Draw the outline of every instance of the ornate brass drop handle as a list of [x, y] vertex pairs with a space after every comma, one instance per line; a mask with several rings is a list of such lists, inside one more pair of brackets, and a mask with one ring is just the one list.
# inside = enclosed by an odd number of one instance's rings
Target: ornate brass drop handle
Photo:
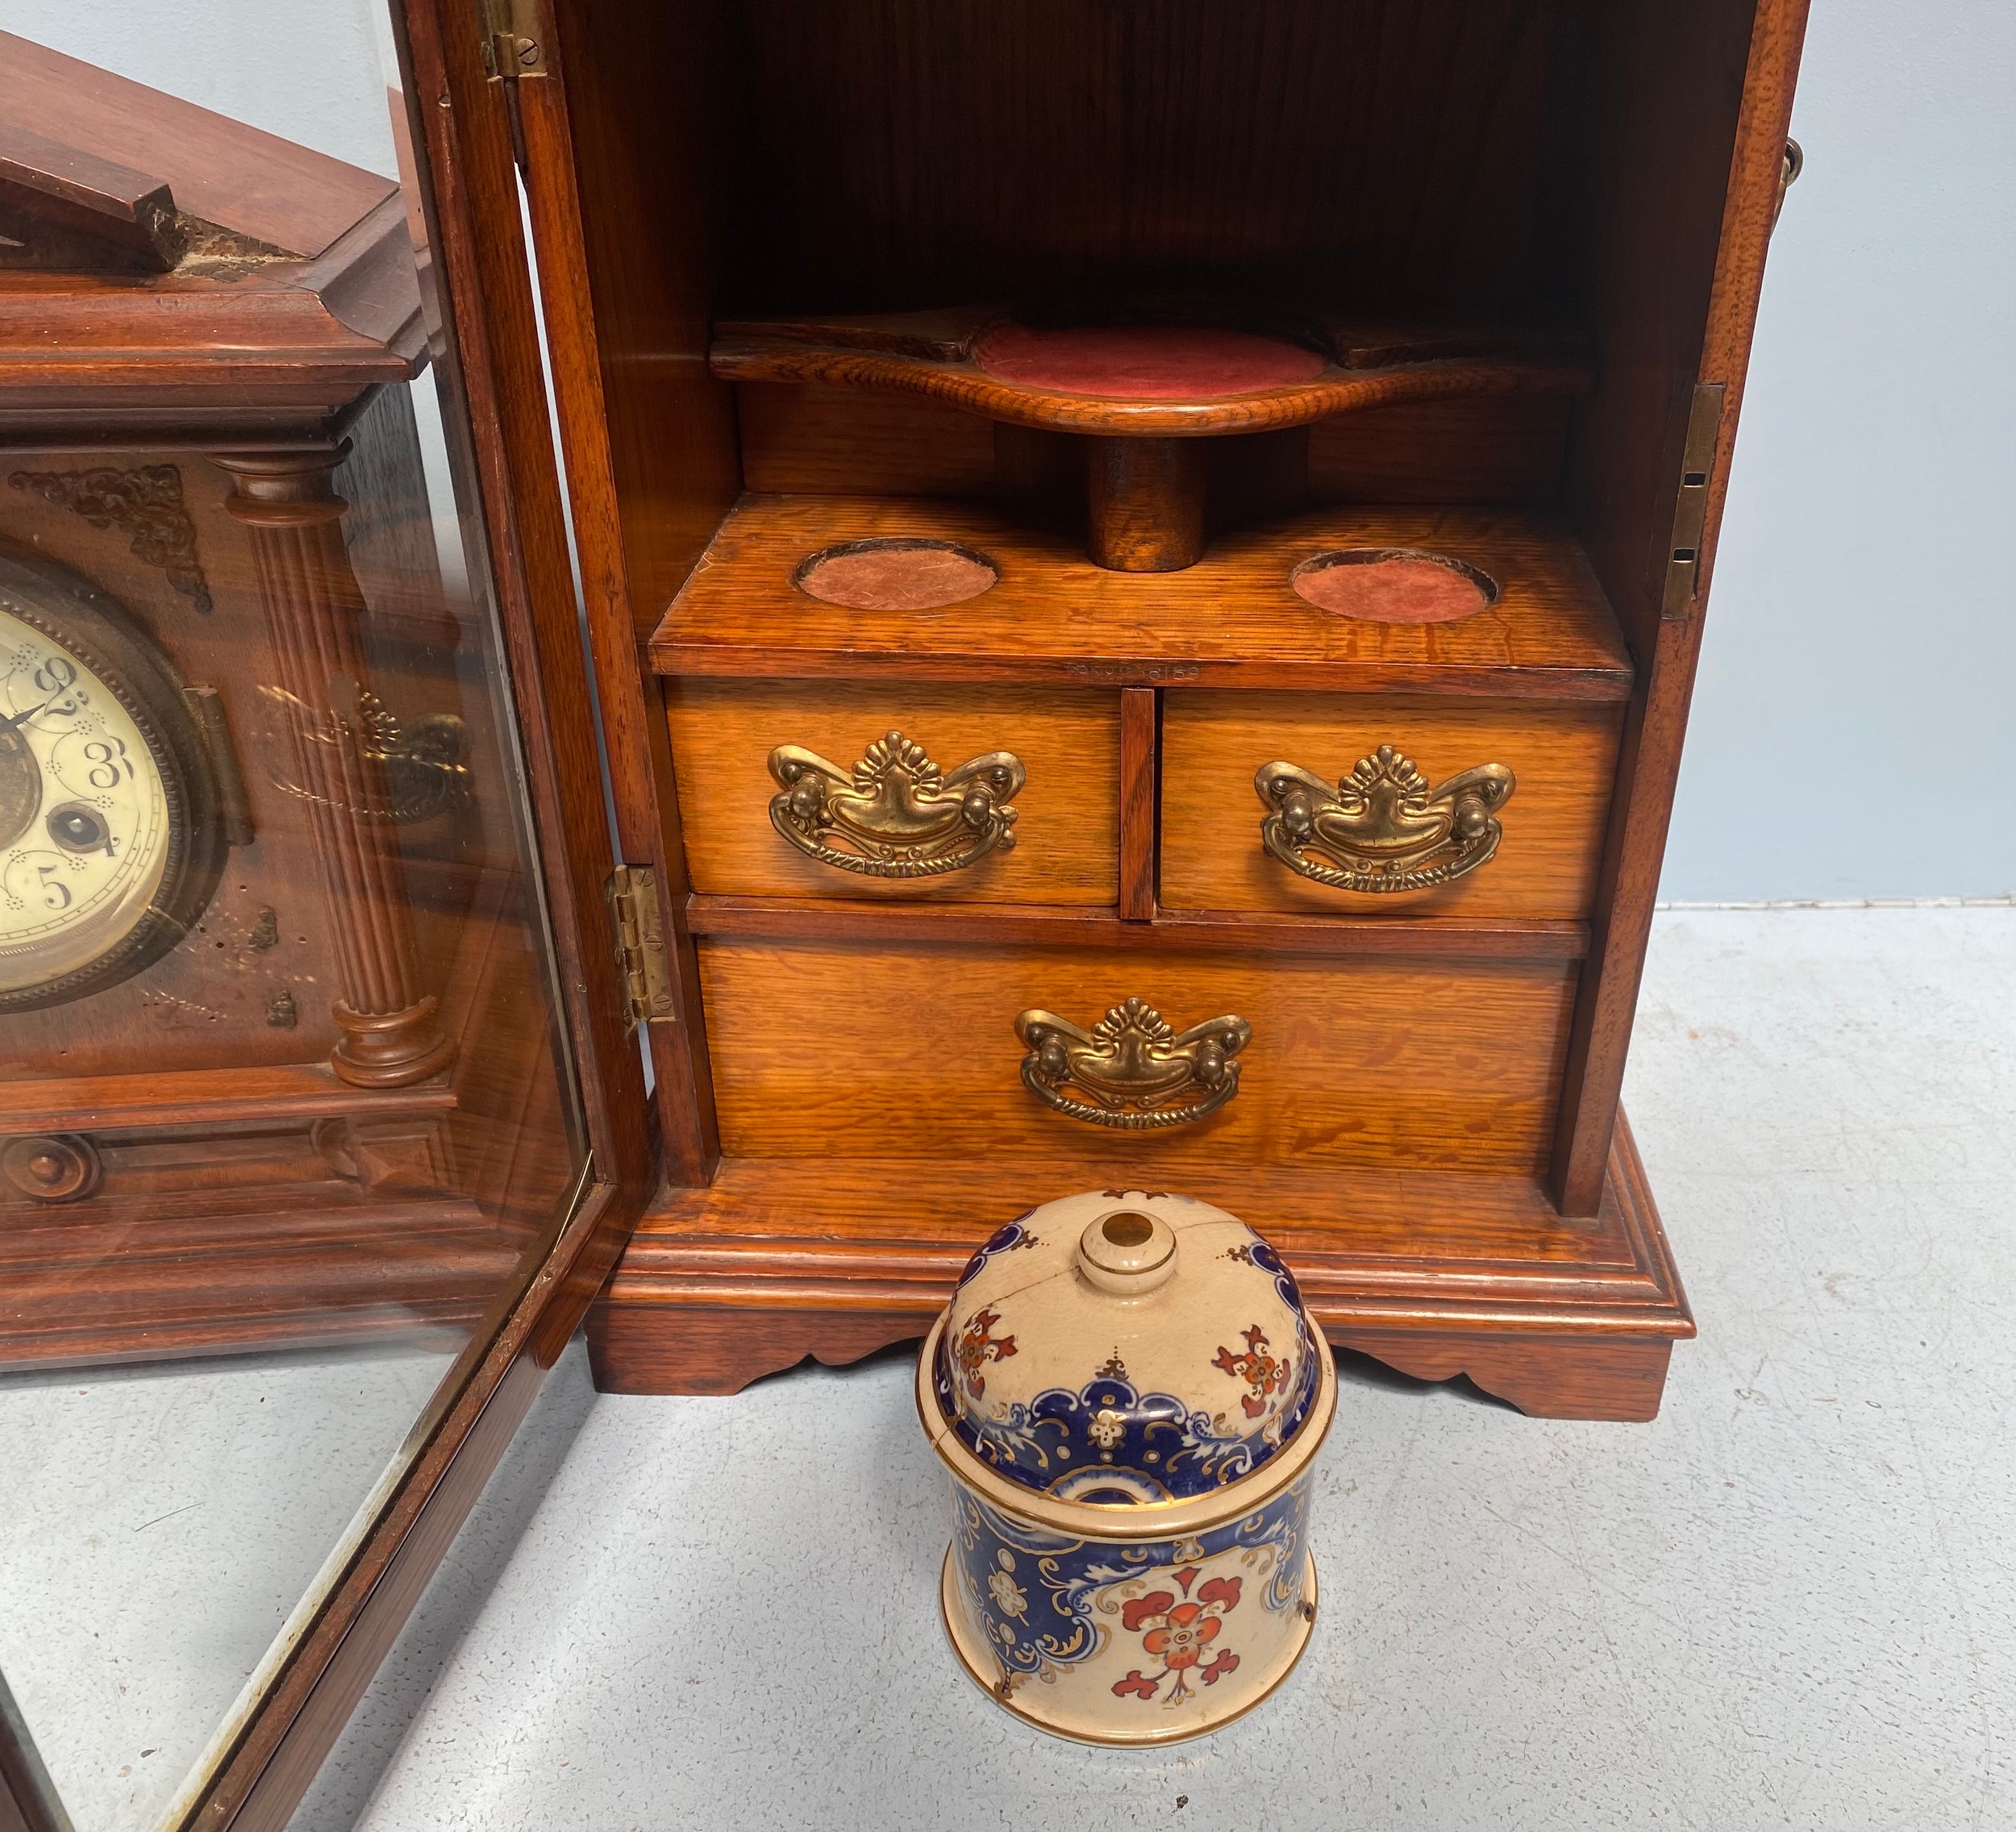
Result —
[[1260, 831], [1267, 851], [1297, 874], [1335, 889], [1374, 893], [1413, 891], [1442, 885], [1477, 869], [1493, 857], [1502, 834], [1496, 814], [1512, 796], [1516, 781], [1509, 767], [1490, 763], [1461, 772], [1432, 788], [1410, 758], [1383, 744], [1336, 785], [1283, 761], [1268, 763], [1256, 773], [1256, 789], [1267, 812]]
[[827, 865], [869, 876], [906, 880], [941, 875], [971, 865], [989, 852], [1013, 848], [1017, 811], [1010, 802], [1027, 781], [1024, 765], [1013, 753], [1001, 750], [974, 758], [949, 772], [941, 772], [921, 747], [894, 730], [873, 744], [850, 772], [799, 746], [781, 746], [770, 754], [768, 768], [781, 789], [769, 804], [770, 819], [780, 835], [806, 855]]
[[1024, 1084], [1043, 1103], [1073, 1118], [1124, 1130], [1155, 1130], [1182, 1125], [1202, 1118], [1231, 1099], [1238, 1090], [1240, 1065], [1234, 1060], [1251, 1039], [1252, 1027], [1245, 1019], [1231, 1014], [1208, 1019], [1178, 1033], [1143, 999], [1131, 997], [1110, 1010], [1089, 1030], [1040, 1009], [1023, 1011], [1015, 1020], [1016, 1032], [1028, 1049], [1020, 1069]]

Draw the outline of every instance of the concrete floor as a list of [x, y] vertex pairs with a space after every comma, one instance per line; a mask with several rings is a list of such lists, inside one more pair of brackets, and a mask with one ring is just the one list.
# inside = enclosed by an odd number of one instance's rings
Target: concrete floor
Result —
[[1675, 1355], [1662, 1418], [1644, 1427], [1529, 1421], [1457, 1388], [1425, 1388], [1355, 1362], [1327, 1447], [1312, 1532], [1327, 1605], [1304, 1666], [1271, 1705], [1203, 1743], [1150, 1755], [1089, 1750], [1043, 1738], [997, 1710], [955, 1670], [934, 1615], [946, 1525], [943, 1480], [915, 1429], [904, 1357], [770, 1380], [735, 1400], [596, 1397], [573, 1350], [296, 1821], [298, 1832], [813, 1828], [1213, 1829], [1465, 1828], [2004, 1828], [2016, 1825], [2016, 909], [1670, 912], [1659, 923], [1627, 1098], [1702, 1328]]

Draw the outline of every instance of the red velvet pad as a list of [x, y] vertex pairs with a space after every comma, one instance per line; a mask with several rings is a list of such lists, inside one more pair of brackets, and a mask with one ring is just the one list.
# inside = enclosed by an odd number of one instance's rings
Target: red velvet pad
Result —
[[1291, 581], [1297, 595], [1322, 610], [1350, 619], [1394, 623], [1429, 623], [1455, 620], [1474, 613], [1490, 602], [1486, 590], [1462, 571], [1427, 557], [1398, 556], [1359, 562], [1312, 565], [1295, 572]]
[[1239, 395], [1313, 381], [1328, 366], [1324, 357], [1294, 343], [1239, 331], [1205, 327], [1082, 327], [1044, 331], [1010, 323], [989, 333], [977, 353], [978, 364], [998, 379], [1056, 392], [1131, 399], [1206, 399]]
[[943, 607], [977, 597], [998, 582], [998, 574], [991, 565], [949, 543], [867, 541], [813, 560], [797, 577], [800, 588], [818, 600], [843, 607], [873, 610], [912, 610]]

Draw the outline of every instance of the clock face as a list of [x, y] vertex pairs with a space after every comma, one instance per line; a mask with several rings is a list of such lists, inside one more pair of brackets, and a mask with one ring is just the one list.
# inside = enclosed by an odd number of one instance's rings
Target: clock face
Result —
[[75, 576], [40, 563], [0, 560], [0, 1010], [62, 1002], [136, 972], [179, 939], [215, 885], [213, 800], [200, 739], [170, 665], [141, 631]]

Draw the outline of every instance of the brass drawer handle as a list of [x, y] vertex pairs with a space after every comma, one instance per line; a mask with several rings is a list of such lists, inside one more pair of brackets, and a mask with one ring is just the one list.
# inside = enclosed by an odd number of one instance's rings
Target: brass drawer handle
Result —
[[1017, 811], [1010, 802], [1026, 782], [1026, 768], [1013, 753], [1003, 750], [984, 754], [948, 772], [940, 771], [921, 747], [894, 730], [873, 744], [851, 772], [798, 746], [780, 746], [768, 757], [768, 770], [781, 788], [768, 806], [776, 831], [806, 856], [827, 865], [869, 876], [906, 879], [938, 876], [968, 867], [991, 851], [1012, 849]]
[[1496, 814], [1513, 795], [1516, 780], [1508, 767], [1490, 763], [1460, 772], [1431, 789], [1414, 763], [1392, 745], [1382, 745], [1332, 788], [1324, 779], [1282, 761], [1268, 763], [1257, 772], [1254, 785], [1267, 812], [1260, 829], [1266, 851], [1297, 874], [1337, 889], [1375, 893], [1411, 891], [1443, 885], [1489, 861], [1502, 835]]
[[1240, 1066], [1235, 1059], [1252, 1035], [1249, 1022], [1233, 1014], [1213, 1018], [1178, 1033], [1144, 1000], [1131, 997], [1110, 1010], [1089, 1031], [1046, 1011], [1029, 1009], [1017, 1016], [1014, 1028], [1028, 1050], [1020, 1068], [1023, 1082], [1043, 1103], [1073, 1118], [1118, 1129], [1150, 1130], [1183, 1125], [1202, 1118], [1231, 1099], [1238, 1090]]

